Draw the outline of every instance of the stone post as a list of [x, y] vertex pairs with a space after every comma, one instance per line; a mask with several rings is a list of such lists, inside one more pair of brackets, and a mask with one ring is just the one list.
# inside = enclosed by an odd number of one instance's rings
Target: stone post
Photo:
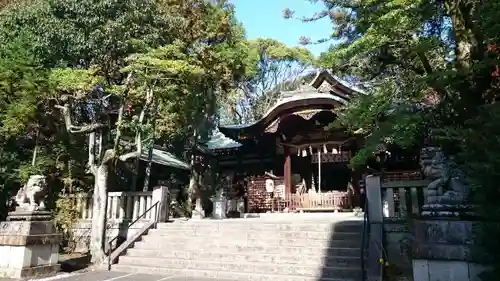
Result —
[[366, 264], [367, 277], [369, 281], [382, 281], [381, 269], [382, 270], [379, 259], [383, 257], [382, 248], [383, 250], [383, 221], [382, 204], [381, 187], [380, 176], [372, 175], [366, 176], [366, 200], [368, 200], [368, 206], [367, 210], [369, 218], [368, 224], [369, 222], [370, 231], [368, 239], [368, 258]]
[[227, 204], [227, 200], [223, 194], [223, 190], [219, 189], [217, 193], [214, 197], [210, 198], [213, 204], [213, 215], [212, 215], [214, 219], [225, 219], [228, 217], [226, 216], [227, 210], [226, 211]]
[[0, 222], [0, 277], [15, 278], [21, 278], [48, 275], [52, 275], [58, 272], [60, 267], [58, 263], [59, 253], [59, 243], [60, 237], [52, 220], [49, 212], [41, 211], [16, 211], [10, 213], [6, 221]]
[[159, 185], [160, 186], [155, 186], [153, 189], [152, 200], [153, 204], [158, 203], [156, 211], [156, 217], [157, 222], [167, 222], [169, 219], [169, 191], [167, 186]]
[[198, 197], [195, 202], [195, 207], [192, 213], [191, 219], [194, 220], [200, 220], [204, 218], [205, 218], [205, 212], [203, 208], [201, 198]]

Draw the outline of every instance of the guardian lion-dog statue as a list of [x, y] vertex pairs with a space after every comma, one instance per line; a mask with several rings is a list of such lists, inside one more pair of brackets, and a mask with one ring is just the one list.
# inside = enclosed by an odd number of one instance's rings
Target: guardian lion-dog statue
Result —
[[44, 201], [47, 190], [47, 186], [46, 177], [42, 175], [32, 175], [29, 179], [25, 185], [18, 191], [16, 195], [15, 200], [19, 207], [15, 210], [36, 211], [40, 211], [45, 210], [45, 203]]

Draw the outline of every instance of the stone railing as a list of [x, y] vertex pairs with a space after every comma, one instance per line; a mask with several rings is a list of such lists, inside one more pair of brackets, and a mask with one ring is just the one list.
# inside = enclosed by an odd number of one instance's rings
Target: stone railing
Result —
[[[368, 215], [372, 229], [371, 230], [370, 255], [374, 255], [374, 261], [381, 257], [380, 249], [384, 249], [385, 254], [391, 264], [396, 267], [401, 271], [411, 275], [412, 266], [411, 261], [411, 250], [412, 234], [410, 230], [411, 224], [409, 220], [420, 216], [422, 206], [426, 203], [427, 197], [427, 187], [430, 181], [419, 179], [394, 180], [386, 181], [375, 175], [367, 176], [366, 183], [366, 194], [368, 202]], [[378, 269], [376, 264], [372, 264], [371, 267], [376, 269], [372, 274], [376, 274]], [[371, 247], [378, 244], [379, 249]]]
[[[146, 192], [109, 192], [107, 200], [107, 217], [108, 221], [130, 221], [134, 220], [142, 214], [156, 202], [161, 201], [161, 198], [154, 198], [154, 191], [148, 191]], [[77, 207], [80, 215], [80, 219], [84, 220], [88, 220], [92, 219], [92, 194], [78, 194], [74, 196], [76, 201]], [[148, 212], [144, 219], [154, 219], [155, 215], [154, 212]]]
[[[161, 222], [167, 219], [168, 192], [166, 187], [155, 187], [153, 191], [141, 192], [109, 192], [107, 200], [107, 228], [106, 233], [107, 239], [111, 239], [117, 235], [121, 237], [118, 242], [118, 245], [122, 241], [134, 236], [144, 225], [153, 221], [157, 221]], [[75, 251], [80, 252], [84, 252], [88, 250], [88, 246], [90, 235], [92, 215], [93, 215], [92, 208], [92, 194], [78, 194], [74, 196], [80, 216], [79, 221], [73, 226], [72, 233], [75, 245]], [[136, 223], [130, 227], [129, 224], [136, 219], [157, 202], [159, 203], [157, 208], [153, 208], [148, 212]]]
[[380, 182], [380, 189], [382, 201], [383, 218], [388, 218], [401, 219], [413, 216], [419, 214], [422, 206], [426, 203], [427, 187], [430, 181], [424, 180], [407, 180], [403, 181], [398, 181]]

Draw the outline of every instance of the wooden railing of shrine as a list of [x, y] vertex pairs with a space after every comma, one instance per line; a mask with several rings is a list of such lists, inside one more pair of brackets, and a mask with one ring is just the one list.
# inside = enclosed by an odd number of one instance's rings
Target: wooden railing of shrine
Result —
[[346, 211], [352, 209], [352, 198], [351, 194], [347, 192], [335, 191], [329, 192], [315, 193], [295, 194], [290, 194], [289, 207], [291, 210], [302, 211]]
[[276, 192], [272, 195], [266, 192], [265, 183], [266, 177], [257, 177], [251, 179], [248, 189], [248, 208], [250, 212], [262, 213], [269, 212], [304, 211], [346, 211], [352, 209], [352, 195], [350, 192], [334, 191], [320, 192], [322, 193], [311, 192], [299, 194], [292, 190], [292, 194], [284, 194], [279, 187], [283, 184], [283, 178], [274, 179]]

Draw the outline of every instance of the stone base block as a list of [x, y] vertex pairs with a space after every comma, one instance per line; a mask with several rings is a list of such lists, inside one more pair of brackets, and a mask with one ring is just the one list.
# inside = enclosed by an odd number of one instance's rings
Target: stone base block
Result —
[[474, 262], [475, 260], [472, 254], [471, 246], [473, 245], [473, 230], [479, 222], [471, 221], [436, 219], [428, 219], [426, 220], [417, 220], [414, 224], [414, 231], [415, 237], [412, 248], [413, 258], [425, 260], [449, 260]]
[[226, 200], [222, 199], [213, 199], [213, 213], [212, 217], [215, 219], [223, 219], [227, 218], [226, 215], [226, 207], [227, 203]]
[[446, 261], [415, 259], [413, 262], [413, 280], [416, 281], [480, 281], [479, 274], [483, 272], [486, 268], [484, 266], [464, 261]]
[[48, 215], [39, 212], [27, 213], [16, 212], [8, 215], [9, 221], [0, 222], [0, 276], [12, 278], [33, 277], [55, 273], [59, 270], [58, 260], [59, 254], [59, 238], [53, 221], [46, 221]]
[[480, 222], [476, 221], [458, 220], [452, 220], [441, 217], [432, 219], [418, 220], [414, 224], [415, 238], [412, 249], [413, 255], [412, 265], [413, 269], [414, 281], [480, 281], [479, 274], [484, 271], [487, 267], [477, 264], [477, 259], [473, 254], [472, 247], [474, 243], [473, 229], [477, 227]]

